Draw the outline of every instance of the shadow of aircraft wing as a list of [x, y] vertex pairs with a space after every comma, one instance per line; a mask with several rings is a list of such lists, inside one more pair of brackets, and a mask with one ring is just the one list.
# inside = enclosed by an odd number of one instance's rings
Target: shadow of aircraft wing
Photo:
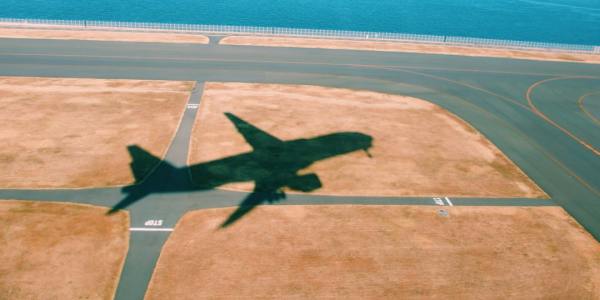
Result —
[[137, 201], [147, 196], [149, 194], [147, 193], [136, 191], [130, 193], [124, 198], [111, 208], [107, 213], [109, 215], [114, 213], [121, 209], [123, 209], [127, 207]]
[[286, 198], [285, 192], [279, 190], [279, 187], [265, 188], [269, 186], [263, 183], [257, 182], [254, 191], [246, 197], [234, 212], [221, 224], [220, 228], [224, 228], [231, 225], [255, 208], [257, 206], [262, 204], [266, 202], [272, 203]]
[[232, 113], [226, 112], [225, 114], [228, 119], [233, 123], [237, 130], [244, 138], [249, 145], [254, 149], [259, 149], [268, 147], [273, 146], [281, 146], [283, 143], [283, 141], [272, 135], [262, 130], [243, 120]]
[[264, 202], [268, 199], [272, 197], [264, 193], [258, 192], [253, 192], [248, 195], [233, 213], [221, 224], [220, 228], [224, 228], [230, 226], [252, 210], [257, 206]]
[[286, 194], [280, 189], [284, 186], [287, 186], [293, 190], [305, 192], [310, 192], [323, 186], [317, 175], [313, 173], [310, 174], [290, 176], [287, 180], [278, 182], [264, 181], [257, 182], [254, 191], [246, 197], [234, 212], [228, 217], [226, 221], [222, 223], [220, 227], [224, 228], [234, 223], [248, 213], [257, 206], [267, 202], [272, 203], [286, 198]]

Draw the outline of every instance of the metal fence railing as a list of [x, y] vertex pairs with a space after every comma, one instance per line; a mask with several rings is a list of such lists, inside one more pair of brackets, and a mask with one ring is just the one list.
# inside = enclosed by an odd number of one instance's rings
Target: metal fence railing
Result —
[[0, 26], [20, 26], [57, 26], [76, 29], [109, 30], [144, 31], [164, 31], [193, 34], [204, 34], [227, 35], [237, 34], [248, 35], [277, 36], [365, 40], [428, 43], [477, 47], [488, 47], [525, 50], [538, 49], [553, 51], [581, 53], [600, 54], [600, 46], [569, 44], [506, 40], [467, 37], [428, 35], [400, 33], [333, 30], [268, 27], [242, 26], [216, 25], [154, 23], [107, 21], [62, 20], [0, 18]]

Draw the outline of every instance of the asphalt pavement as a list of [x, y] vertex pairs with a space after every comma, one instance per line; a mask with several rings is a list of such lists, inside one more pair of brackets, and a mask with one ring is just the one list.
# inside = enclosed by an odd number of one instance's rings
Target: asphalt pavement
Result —
[[[600, 65], [422, 54], [237, 46], [142, 43], [9, 39], [0, 39], [0, 76], [31, 76], [195, 80], [197, 84], [188, 104], [197, 104], [200, 99], [203, 83], [207, 81], [222, 81], [309, 84], [367, 90], [412, 96], [434, 102], [469, 122], [498, 147], [549, 195], [551, 199], [451, 198], [451, 202], [442, 201], [448, 195], [433, 195], [429, 197], [342, 197], [307, 195], [290, 195], [279, 205], [324, 204], [421, 205], [445, 205], [532, 206], [561, 205], [596, 238], [600, 239], [600, 131], [600, 125], [591, 116], [600, 116], [599, 107], [592, 102], [600, 91]], [[236, 192], [212, 190], [206, 191], [151, 195], [129, 207], [132, 231], [129, 251], [116, 299], [142, 299], [161, 248], [178, 219], [186, 212], [197, 209], [236, 206], [247, 194]], [[76, 202], [111, 207], [124, 197], [119, 188], [92, 189], [22, 190], [0, 189], [0, 198]], [[190, 105], [165, 159], [177, 166], [184, 166], [187, 157], [189, 138], [197, 106]]]

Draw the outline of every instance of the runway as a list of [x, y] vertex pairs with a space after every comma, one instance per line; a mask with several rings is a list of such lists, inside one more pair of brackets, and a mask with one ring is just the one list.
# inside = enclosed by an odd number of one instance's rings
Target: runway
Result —
[[[308, 84], [367, 90], [412, 96], [436, 103], [473, 125], [512, 160], [549, 195], [551, 199], [507, 199], [451, 198], [444, 205], [530, 206], [561, 205], [596, 238], [600, 239], [600, 126], [590, 115], [600, 115], [593, 104], [600, 90], [600, 65], [585, 64], [401, 53], [236, 46], [158, 44], [142, 43], [0, 39], [0, 76], [34, 76], [190, 80], [196, 80], [198, 88], [190, 98], [190, 104], [199, 103], [204, 81], [221, 81]], [[244, 193], [214, 190], [201, 192], [151, 195], [129, 207], [132, 228], [150, 228], [158, 230], [131, 231], [130, 249], [117, 293], [117, 299], [142, 299], [160, 250], [170, 231], [159, 230], [172, 228], [184, 213], [193, 209], [235, 206], [245, 197]], [[119, 188], [68, 190], [14, 190], [0, 189], [0, 198], [80, 202], [111, 207], [123, 197]], [[447, 195], [411, 198], [399, 197], [344, 197], [301, 195], [288, 195], [281, 205], [318, 204], [350, 204], [441, 205], [434, 198], [444, 199]], [[182, 166], [186, 163], [191, 125], [197, 109], [192, 107], [187, 109], [180, 128], [165, 158], [175, 165]]]

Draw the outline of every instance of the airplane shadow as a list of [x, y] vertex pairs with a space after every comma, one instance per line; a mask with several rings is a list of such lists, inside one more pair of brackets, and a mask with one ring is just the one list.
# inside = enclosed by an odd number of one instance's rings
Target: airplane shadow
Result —
[[221, 224], [221, 229], [236, 222], [258, 205], [275, 202], [286, 198], [283, 188], [303, 192], [310, 192], [323, 186], [316, 173], [298, 174], [299, 171], [320, 160], [364, 149], [368, 156], [368, 150], [372, 145], [372, 137], [358, 132], [340, 132], [303, 139], [284, 141], [277, 138], [230, 113], [225, 113], [226, 117], [233, 123], [238, 131], [253, 149], [252, 151], [211, 161], [183, 167], [175, 167], [168, 162], [153, 155], [136, 145], [127, 146], [132, 159], [130, 166], [136, 183], [122, 188], [122, 192], [126, 194], [125, 198], [112, 207], [108, 215], [125, 208], [151, 194], [158, 193], [168, 193], [209, 190], [228, 183], [255, 181], [255, 188], [240, 204], [237, 209]]

